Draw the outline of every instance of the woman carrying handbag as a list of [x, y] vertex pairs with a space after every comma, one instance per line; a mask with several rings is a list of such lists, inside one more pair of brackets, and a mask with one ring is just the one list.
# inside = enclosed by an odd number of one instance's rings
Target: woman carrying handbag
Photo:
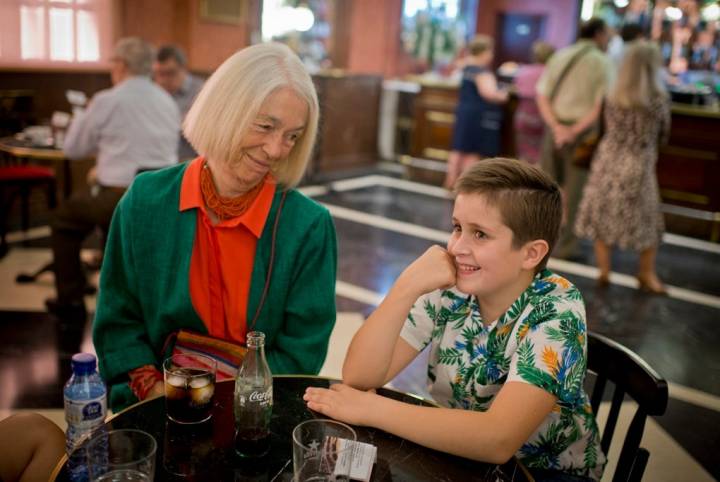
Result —
[[640, 255], [637, 277], [640, 289], [657, 294], [665, 294], [666, 290], [656, 273], [655, 260], [664, 229], [656, 170], [659, 143], [667, 140], [670, 124], [670, 111], [668, 95], [656, 76], [662, 60], [657, 45], [644, 41], [636, 41], [625, 52], [617, 80], [604, 105], [604, 134], [594, 155], [589, 177], [584, 189], [574, 230], [578, 236], [593, 240], [596, 259], [600, 272], [597, 284], [603, 286], [608, 284], [611, 267], [611, 246], [638, 251]]

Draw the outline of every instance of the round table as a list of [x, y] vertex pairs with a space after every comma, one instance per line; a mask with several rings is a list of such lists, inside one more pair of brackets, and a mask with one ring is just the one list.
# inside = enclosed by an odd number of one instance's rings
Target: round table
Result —
[[[326, 387], [338, 381], [329, 378], [305, 376], [275, 376], [273, 385], [274, 403], [271, 425], [271, 450], [263, 459], [243, 459], [234, 452], [233, 381], [220, 382], [216, 385], [215, 404], [211, 420], [201, 425], [182, 426], [169, 421], [166, 416], [164, 396], [139, 403], [111, 417], [106, 423], [107, 429], [136, 428], [151, 433], [158, 443], [155, 482], [180, 480], [193, 481], [292, 481], [292, 451], [291, 432], [296, 425], [305, 420], [325, 417], [308, 409], [302, 397], [307, 386]], [[377, 429], [365, 427], [355, 427], [359, 441], [373, 444], [378, 447], [377, 462], [372, 471], [372, 481], [528, 481], [533, 479], [515, 458], [501, 466], [482, 463], [430, 449]], [[435, 405], [416, 396], [381, 388], [378, 394], [409, 403], [430, 406]], [[50, 480], [70, 481], [65, 466], [67, 460], [65, 456], [56, 468]]]

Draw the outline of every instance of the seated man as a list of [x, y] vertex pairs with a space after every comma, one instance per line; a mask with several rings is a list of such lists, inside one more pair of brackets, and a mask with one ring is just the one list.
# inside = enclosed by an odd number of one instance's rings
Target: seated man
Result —
[[148, 43], [138, 38], [127, 38], [119, 41], [115, 48], [111, 69], [112, 88], [100, 92], [94, 97], [86, 111], [75, 117], [68, 131], [63, 150], [71, 160], [96, 156], [97, 189], [88, 189], [73, 194], [54, 214], [52, 222], [52, 241], [57, 298], [45, 300], [49, 311], [64, 319], [84, 319], [86, 314], [83, 299], [86, 282], [80, 260], [80, 249], [83, 241], [97, 225], [107, 230], [116, 205], [132, 181], [138, 170], [164, 167], [177, 163], [177, 150], [180, 128], [180, 113], [172, 99], [164, 90], [153, 84], [150, 78], [153, 50]]
[[[153, 66], [153, 80], [169, 93], [177, 104], [184, 119], [193, 102], [205, 82], [200, 78], [193, 75], [187, 70], [187, 59], [182, 49], [173, 45], [165, 45], [158, 49]], [[181, 134], [178, 151], [178, 157], [181, 162], [193, 159], [198, 155], [185, 137]]]

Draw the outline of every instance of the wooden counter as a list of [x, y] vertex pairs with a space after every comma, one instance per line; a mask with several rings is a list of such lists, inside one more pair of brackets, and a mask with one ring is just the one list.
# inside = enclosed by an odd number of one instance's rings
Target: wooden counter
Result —
[[[660, 149], [657, 171], [665, 212], [712, 223], [710, 238], [714, 241], [720, 240], [720, 109], [707, 107], [673, 104], [670, 143]], [[457, 101], [457, 87], [453, 84], [438, 82], [423, 82], [414, 102], [414, 123], [409, 152], [399, 160], [407, 165], [411, 178], [440, 185], [444, 177], [445, 164], [450, 150], [454, 120], [454, 112]], [[513, 158], [515, 153], [512, 120], [515, 105], [512, 101], [507, 104], [503, 128], [502, 155]]]
[[335, 72], [314, 75], [313, 80], [317, 90], [320, 106], [320, 126], [316, 149], [309, 171], [310, 176], [337, 170], [373, 164], [378, 161], [378, 123], [382, 77], [375, 75], [354, 75]]

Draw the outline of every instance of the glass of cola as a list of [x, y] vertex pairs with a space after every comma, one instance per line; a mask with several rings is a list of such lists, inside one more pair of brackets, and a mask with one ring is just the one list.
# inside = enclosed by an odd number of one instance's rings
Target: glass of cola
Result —
[[211, 418], [214, 398], [217, 364], [215, 360], [209, 357], [197, 354], [176, 354], [165, 360], [163, 365], [167, 415], [172, 421], [183, 424], [194, 424], [206, 421]]

